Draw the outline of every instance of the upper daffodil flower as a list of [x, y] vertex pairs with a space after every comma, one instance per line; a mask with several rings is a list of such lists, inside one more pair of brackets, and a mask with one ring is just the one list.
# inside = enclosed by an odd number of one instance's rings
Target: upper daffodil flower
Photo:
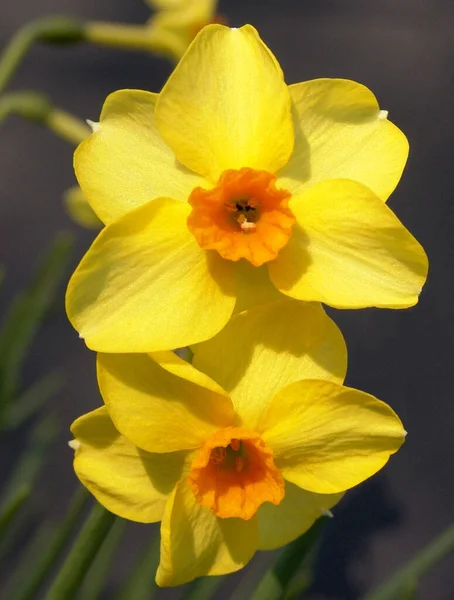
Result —
[[232, 314], [238, 293], [258, 280], [251, 271], [258, 271], [265, 285], [299, 300], [323, 302], [338, 308], [386, 307], [402, 308], [414, 305], [427, 274], [427, 259], [424, 251], [384, 202], [397, 184], [409, 153], [406, 138], [386, 117], [372, 93], [362, 85], [347, 80], [323, 79], [286, 86], [279, 64], [251, 26], [235, 29], [214, 25], [203, 28], [159, 94], [124, 89], [108, 96], [94, 131], [75, 151], [75, 168], [78, 180], [92, 207], [106, 225], [74, 273], [67, 293], [67, 310], [70, 320], [91, 349], [106, 352], [147, 352], [175, 348], [207, 340], [221, 330]]
[[148, 23], [150, 34], [154, 40], [161, 40], [161, 44], [175, 60], [179, 60], [195, 37], [204, 26], [217, 21], [216, 13], [217, 5], [217, 0], [147, 0], [147, 4], [156, 11]]
[[[202, 575], [218, 575], [238, 570], [252, 558], [256, 550], [277, 548], [300, 536], [313, 522], [339, 501], [345, 491], [379, 471], [402, 444], [405, 434], [399, 419], [390, 407], [370, 395], [341, 385], [345, 373], [346, 355], [341, 333], [318, 306], [283, 299], [236, 315], [218, 336], [194, 348], [193, 366], [168, 351], [149, 354], [98, 354], [98, 379], [105, 406], [78, 419], [72, 426], [75, 470], [81, 481], [107, 509], [123, 517], [141, 522], [161, 522], [161, 557], [156, 579], [160, 586], [180, 585]], [[290, 345], [279, 317], [293, 333]]]
[[146, 0], [147, 4], [154, 10], [153, 16], [143, 25], [106, 22], [88, 22], [85, 26], [84, 32], [87, 40], [96, 44], [130, 50], [141, 50], [166, 56], [177, 63], [199, 31], [207, 24], [223, 22], [223, 18], [216, 14], [217, 0]]

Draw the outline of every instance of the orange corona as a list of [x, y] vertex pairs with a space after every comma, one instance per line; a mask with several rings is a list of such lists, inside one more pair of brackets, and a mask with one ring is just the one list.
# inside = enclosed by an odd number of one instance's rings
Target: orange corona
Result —
[[227, 170], [223, 172], [216, 187], [209, 190], [195, 187], [189, 198], [189, 203], [192, 207], [192, 211], [188, 218], [188, 227], [195, 237], [201, 248], [217, 250], [222, 257], [235, 262], [244, 257], [255, 266], [259, 266], [276, 258], [277, 254], [287, 243], [290, 238], [295, 219], [288, 206], [288, 202], [291, 195], [287, 190], [275, 188], [276, 176], [268, 172], [246, 168], [236, 170]]
[[217, 516], [223, 518], [235, 517], [249, 520], [255, 513], [263, 502], [270, 502], [277, 505], [283, 499], [285, 491], [284, 481], [280, 472], [274, 463], [272, 452], [257, 433], [239, 428], [229, 427], [219, 431], [208, 439], [204, 445], [197, 453], [192, 463], [188, 481], [199, 503], [208, 508]]

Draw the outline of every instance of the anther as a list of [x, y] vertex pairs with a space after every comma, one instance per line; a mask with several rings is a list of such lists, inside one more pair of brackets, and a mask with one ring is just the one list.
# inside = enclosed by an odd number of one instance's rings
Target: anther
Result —
[[232, 439], [230, 443], [231, 448], [235, 451], [236, 451], [240, 450], [241, 446], [241, 441], [237, 439]]
[[244, 460], [242, 457], [238, 456], [237, 456], [235, 460], [235, 468], [237, 472], [242, 472], [242, 471], [244, 467]]
[[218, 448], [214, 448], [212, 452], [210, 457], [211, 461], [215, 464], [220, 464], [224, 462], [226, 457], [226, 449], [223, 447], [216, 447]]
[[243, 231], [245, 231], [252, 230], [256, 228], [256, 224], [253, 222], [248, 221], [246, 216], [242, 213], [238, 216], [237, 221]]

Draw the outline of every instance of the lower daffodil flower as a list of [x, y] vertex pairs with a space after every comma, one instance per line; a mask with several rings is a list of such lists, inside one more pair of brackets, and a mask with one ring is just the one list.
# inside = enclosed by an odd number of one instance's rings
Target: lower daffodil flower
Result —
[[279, 64], [251, 26], [235, 29], [214, 25], [203, 28], [159, 94], [133, 90], [117, 91], [108, 97], [93, 134], [80, 145], [75, 156], [76, 177], [92, 207], [106, 225], [72, 276], [67, 293], [67, 312], [72, 323], [91, 349], [106, 352], [141, 352], [166, 350], [207, 340], [223, 328], [234, 311], [236, 297], [258, 277], [242, 276], [243, 271], [260, 271], [264, 286], [299, 300], [323, 302], [338, 308], [388, 307], [402, 308], [414, 305], [427, 274], [427, 259], [424, 251], [384, 202], [397, 184], [407, 159], [408, 145], [404, 135], [386, 117], [370, 90], [350, 80], [322, 79], [286, 86]]
[[[75, 471], [82, 482], [107, 509], [125, 518], [145, 523], [161, 521], [161, 557], [156, 579], [160, 586], [180, 585], [202, 575], [218, 575], [232, 572], [246, 565], [257, 550], [278, 548], [299, 536], [340, 499], [345, 491], [379, 471], [403, 442], [405, 434], [401, 422], [389, 406], [367, 394], [341, 385], [345, 373], [346, 353], [340, 333], [319, 307], [283, 300], [236, 315], [216, 338], [194, 348], [194, 365], [184, 362], [171, 352], [121, 355], [101, 353], [98, 357], [98, 379], [105, 406], [78, 419], [72, 426]], [[288, 344], [278, 317], [283, 313], [295, 335]]]

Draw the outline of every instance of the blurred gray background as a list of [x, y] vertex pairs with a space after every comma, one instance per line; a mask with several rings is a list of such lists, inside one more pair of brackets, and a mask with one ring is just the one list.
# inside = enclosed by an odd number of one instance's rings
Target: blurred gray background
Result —
[[[389, 205], [424, 246], [430, 258], [430, 276], [418, 306], [406, 311], [371, 310], [330, 312], [343, 331], [349, 347], [349, 384], [378, 396], [396, 408], [409, 433], [406, 444], [380, 475], [351, 492], [335, 511], [322, 548], [312, 599], [355, 600], [383, 579], [454, 521], [454, 436], [453, 235], [454, 85], [453, 0], [221, 0], [220, 9], [232, 25], [254, 24], [280, 61], [289, 83], [320, 77], [340, 77], [358, 80], [372, 89], [392, 119], [407, 135], [411, 146], [409, 165]], [[56, 232], [66, 228], [77, 233], [74, 267], [94, 236], [70, 223], [62, 207], [62, 191], [73, 184], [72, 147], [38, 126], [10, 117], [0, 130], [0, 263], [7, 268], [7, 279], [0, 296], [0, 309], [4, 309], [16, 290], [26, 286], [39, 256]], [[57, 105], [83, 118], [97, 119], [103, 100], [113, 90], [128, 87], [159, 91], [172, 68], [168, 61], [145, 55], [77, 45], [64, 48], [35, 46], [16, 75], [10, 89], [36, 89], [49, 94]], [[67, 387], [53, 402], [53, 409], [60, 417], [63, 430], [37, 491], [37, 502], [49, 502], [49, 518], [58, 520], [65, 510], [76, 481], [72, 468], [72, 453], [67, 446], [72, 419], [100, 404], [94, 373], [94, 358], [71, 328], [63, 311], [63, 289], [58, 306], [42, 328], [27, 366], [26, 378], [33, 379], [57, 365], [67, 372]], [[50, 13], [73, 14], [85, 19], [143, 23], [150, 13], [141, 0], [3, 0], [0, 9], [0, 48], [25, 21]], [[423, 580], [418, 600], [454, 600], [454, 559], [448, 558]], [[151, 530], [146, 526], [133, 526], [124, 540], [115, 572], [111, 575], [109, 599]], [[2, 444], [0, 474], [3, 478], [21, 446], [20, 437]], [[263, 559], [259, 557], [251, 566], [260, 571]]]

